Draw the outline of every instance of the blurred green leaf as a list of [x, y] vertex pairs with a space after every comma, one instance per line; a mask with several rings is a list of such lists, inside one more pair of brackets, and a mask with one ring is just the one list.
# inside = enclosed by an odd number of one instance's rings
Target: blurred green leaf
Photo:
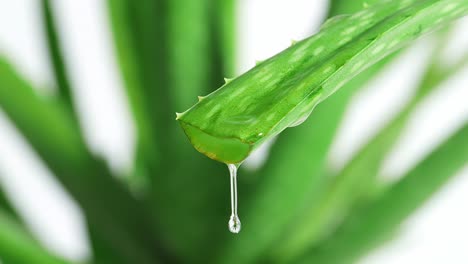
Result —
[[184, 109], [196, 102], [196, 98], [207, 92], [210, 87], [210, 66], [212, 53], [210, 39], [210, 20], [211, 16], [209, 6], [211, 4], [209, 0], [171, 0], [167, 2], [167, 29], [166, 36], [167, 46], [165, 47], [167, 54], [167, 64], [169, 75], [169, 83], [171, 98], [174, 103], [174, 109]]
[[126, 190], [112, 176], [103, 161], [95, 159], [89, 152], [69, 112], [62, 109], [63, 105], [39, 96], [28, 83], [19, 76], [15, 71], [4, 59], [0, 59], [0, 106], [17, 128], [63, 185], [80, 205], [91, 224], [97, 226], [102, 235], [122, 257], [132, 261], [139, 260], [139, 263], [155, 263], [155, 250], [160, 248], [152, 232], [152, 226], [147, 222], [148, 218], [143, 211], [142, 205], [132, 198]]
[[217, 76], [213, 76], [215, 79], [213, 83], [214, 85], [207, 91], [211, 92], [212, 87], [219, 87], [223, 81], [223, 77], [230, 78], [234, 77], [236, 73], [235, 65], [236, 67], [236, 30], [237, 0], [210, 0], [210, 17], [212, 18], [210, 23], [212, 28], [212, 45], [214, 49], [212, 52], [213, 55], [212, 70]]
[[9, 215], [14, 218], [14, 220], [18, 221], [19, 219], [18, 215], [15, 209], [12, 205], [10, 201], [5, 194], [3, 190], [1, 184], [0, 187], [0, 210], [2, 210]]
[[111, 0], [107, 2], [117, 56], [124, 82], [129, 102], [131, 107], [137, 134], [136, 159], [135, 163], [136, 174], [133, 180], [137, 182], [138, 187], [149, 185], [153, 174], [160, 170], [162, 148], [160, 139], [164, 138], [165, 128], [161, 116], [166, 106], [167, 95], [160, 93], [158, 98], [158, 93], [166, 82], [164, 76], [165, 70], [154, 64], [165, 61], [158, 53], [151, 49], [161, 49], [161, 42], [157, 38], [162, 30], [162, 15], [158, 14], [155, 1], [140, 1], [135, 6], [134, 1], [122, 0]]
[[303, 257], [301, 263], [349, 263], [358, 258], [364, 253], [370, 250], [395, 231], [402, 221], [406, 218], [425, 202], [462, 168], [468, 164], [468, 128], [468, 124], [466, 124], [439, 146], [423, 160], [408, 172], [397, 182], [390, 187], [373, 202], [361, 210], [354, 212], [340, 229], [333, 235]]
[[75, 104], [73, 100], [72, 89], [67, 72], [67, 68], [64, 59], [61, 45], [57, 31], [54, 12], [51, 5], [50, 0], [41, 0], [41, 7], [44, 31], [47, 38], [47, 41], [49, 56], [54, 74], [55, 81], [58, 89], [59, 96], [62, 101], [70, 110], [75, 117], [76, 115], [76, 109]]
[[[139, 147], [137, 153], [138, 174], [146, 173], [152, 182], [150, 186], [151, 196], [149, 200], [155, 214], [162, 240], [185, 261], [196, 259], [206, 259], [210, 253], [200, 254], [200, 250], [209, 245], [213, 253], [223, 239], [228, 210], [228, 184], [227, 169], [223, 166], [212, 163], [207, 159], [197, 154], [192, 147], [181, 140], [183, 133], [173, 120], [176, 108], [187, 107], [196, 96], [206, 94], [216, 84], [223, 80], [222, 69], [231, 67], [227, 50], [222, 50], [223, 46], [232, 46], [230, 36], [234, 32], [218, 32], [223, 28], [227, 28], [234, 24], [230, 1], [187, 0], [167, 1], [146, 1], [140, 2], [119, 0], [108, 2], [118, 54], [122, 71], [126, 79], [127, 90], [136, 120], [138, 131], [146, 131], [143, 135], [139, 135]], [[222, 7], [225, 17], [221, 17], [216, 7]]]
[[87, 224], [88, 231], [92, 255], [91, 257], [93, 261], [89, 263], [100, 264], [124, 264], [129, 263], [128, 260], [122, 258], [117, 254], [115, 254], [115, 251], [111, 244], [101, 235], [99, 230], [95, 226]]
[[16, 223], [14, 219], [7, 213], [0, 209], [0, 255], [5, 264], [22, 264], [26, 263], [49, 264], [70, 264], [72, 261], [64, 260], [47, 252], [41, 245], [39, 245], [36, 241], [32, 239], [28, 232], [23, 229], [20, 224]]
[[[50, 57], [53, 67], [61, 98], [65, 104], [71, 108], [72, 112], [76, 115], [76, 111], [73, 103], [72, 90], [66, 71], [67, 71], [60, 45], [59, 37], [56, 28], [53, 10], [49, 0], [42, 0], [42, 11], [44, 22], [45, 31], [47, 36]], [[106, 237], [99, 233], [101, 231], [91, 224], [88, 224], [90, 238], [93, 249], [94, 259], [100, 263], [107, 261], [106, 263], [117, 263], [123, 261], [120, 257], [114, 254], [112, 248], [113, 246]], [[138, 159], [153, 158], [156, 154], [148, 147], [154, 147], [154, 144], [147, 144], [148, 140], [139, 146], [145, 146], [146, 153], [142, 154], [141, 147], [139, 148]], [[136, 87], [138, 80], [133, 79], [131, 68], [129, 74], [127, 74], [127, 83], [131, 88], [133, 83]], [[146, 132], [148, 125], [144, 124], [145, 120], [137, 119], [138, 122], [143, 125], [142, 133]], [[134, 116], [141, 117], [137, 112]], [[145, 133], [142, 138], [148, 138]], [[141, 187], [138, 182], [136, 187]], [[119, 1], [113, 1], [118, 5]], [[122, 56], [126, 59], [125, 54]], [[140, 157], [144, 154], [144, 158]], [[146, 168], [141, 169], [146, 170]]]

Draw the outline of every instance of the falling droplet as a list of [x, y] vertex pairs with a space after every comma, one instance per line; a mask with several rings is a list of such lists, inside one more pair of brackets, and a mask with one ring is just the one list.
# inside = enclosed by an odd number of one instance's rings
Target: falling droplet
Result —
[[237, 215], [231, 215], [228, 225], [229, 225], [229, 231], [236, 234], [240, 232], [241, 228], [241, 224], [240, 220]]
[[241, 223], [237, 213], [237, 166], [234, 164], [228, 164], [228, 166], [230, 174], [230, 178], [231, 200], [231, 215], [228, 223], [229, 231], [236, 234], [240, 232], [241, 228]]

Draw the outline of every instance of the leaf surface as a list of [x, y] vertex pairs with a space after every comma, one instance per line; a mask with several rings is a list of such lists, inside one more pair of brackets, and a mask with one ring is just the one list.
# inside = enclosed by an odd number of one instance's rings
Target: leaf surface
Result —
[[429, 0], [425, 1], [388, 1], [375, 5], [353, 15], [335, 17], [326, 23], [318, 34], [302, 41], [260, 64], [202, 99], [194, 106], [182, 114], [178, 114], [177, 118], [192, 144], [197, 150], [211, 158], [226, 163], [240, 163], [259, 145], [289, 127], [298, 125], [306, 119], [317, 104], [332, 94], [359, 73], [399, 48], [434, 28], [464, 15], [468, 12], [468, 2], [464, 0]]

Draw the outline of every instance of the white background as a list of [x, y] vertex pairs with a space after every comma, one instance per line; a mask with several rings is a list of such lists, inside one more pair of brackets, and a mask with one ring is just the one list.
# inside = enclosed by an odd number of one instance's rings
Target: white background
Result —
[[[87, 138], [95, 152], [108, 158], [112, 167], [116, 169], [128, 169], [131, 162], [134, 134], [113, 53], [104, 0], [55, 0], [54, 4], [60, 25], [60, 32], [64, 38], [64, 49], [71, 63], [70, 68], [73, 85], [79, 88], [76, 93], [83, 124], [87, 132]], [[0, 181], [7, 189], [20, 213], [26, 217], [31, 228], [52, 251], [72, 259], [83, 260], [90, 254], [82, 218], [78, 208], [54, 181], [50, 174], [0, 111]], [[362, 263], [468, 263], [468, 211], [465, 206], [468, 199], [468, 168], [465, 168], [428, 203], [404, 224], [399, 237], [364, 259]], [[344, 123], [330, 155], [330, 164], [337, 167], [342, 166], [365, 140], [370, 135], [376, 132], [407, 97], [421, 72], [421, 68], [430, 51], [430, 40], [426, 38], [418, 42], [383, 74], [357, 95], [349, 109]], [[282, 1], [262, 0], [241, 0], [238, 7], [239, 62], [238, 73], [243, 72], [253, 66], [255, 61], [266, 58], [289, 46], [291, 39], [300, 39], [315, 31], [323, 16], [327, 1], [295, 0]], [[382, 173], [390, 178], [395, 178], [420, 159], [430, 149], [468, 118], [468, 68], [447, 83], [418, 109], [399, 144], [387, 161]], [[0, 0], [0, 54], [5, 55], [19, 67], [24, 75], [41, 87], [52, 87], [51, 75], [44, 51], [37, 0]], [[464, 50], [468, 52], [468, 22], [466, 18], [461, 24], [446, 57], [450, 60], [457, 58]], [[44, 93], [54, 92], [49, 89], [43, 88]]]

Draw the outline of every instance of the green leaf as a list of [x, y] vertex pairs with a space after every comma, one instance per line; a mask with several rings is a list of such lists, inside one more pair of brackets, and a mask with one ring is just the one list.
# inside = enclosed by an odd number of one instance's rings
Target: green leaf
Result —
[[166, 37], [167, 45], [165, 49], [168, 54], [168, 59], [167, 64], [169, 75], [169, 82], [171, 98], [174, 102], [173, 106], [177, 109], [183, 109], [188, 107], [197, 101], [197, 96], [202, 95], [208, 91], [210, 84], [210, 66], [212, 53], [210, 39], [211, 29], [209, 25], [211, 18], [209, 7], [211, 1], [207, 0], [172, 0], [167, 2], [167, 33]]
[[[109, 12], [119, 61], [138, 133], [138, 139], [134, 174], [137, 187], [154, 188], [153, 192], [158, 192], [159, 188], [168, 189], [162, 182], [174, 180], [177, 176], [169, 165], [184, 159], [198, 165], [198, 168], [203, 169], [202, 163], [192, 159], [193, 151], [185, 146], [179, 139], [182, 133], [172, 120], [176, 108], [185, 108], [197, 101], [197, 96], [205, 94], [223, 79], [222, 69], [232, 67], [229, 54], [231, 50], [221, 50], [224, 46], [232, 47], [231, 32], [220, 32], [234, 24], [231, 5], [231, 1], [200, 0], [196, 1], [179, 0], [173, 1], [139, 1], [118, 0], [108, 2]], [[193, 168], [185, 164], [188, 171], [193, 173]], [[161, 180], [163, 176], [171, 179]], [[223, 11], [216, 10], [217, 6]]]
[[114, 38], [116, 53], [119, 64], [136, 129], [137, 139], [135, 169], [135, 177], [133, 181], [139, 187], [143, 187], [152, 181], [152, 174], [160, 170], [162, 147], [158, 139], [164, 138], [165, 130], [163, 125], [159, 130], [157, 124], [164, 124], [162, 118], [163, 108], [167, 107], [167, 95], [159, 92], [165, 84], [164, 69], [159, 67], [155, 62], [164, 61], [161, 54], [154, 51], [161, 48], [162, 44], [157, 38], [162, 30], [161, 24], [162, 16], [157, 13], [158, 8], [156, 2], [144, 0], [135, 5], [135, 1], [121, 0], [108, 0], [107, 5]]
[[15, 220], [19, 220], [19, 217], [15, 209], [12, 205], [10, 201], [3, 191], [2, 186], [0, 186], [0, 209], [7, 213], [11, 216], [15, 218]]
[[70, 110], [76, 117], [76, 108], [73, 99], [72, 90], [67, 71], [66, 64], [64, 60], [62, 49], [59, 36], [57, 32], [54, 13], [49, 0], [41, 0], [41, 7], [44, 31], [47, 38], [47, 42], [49, 54], [49, 58], [53, 69], [55, 80], [58, 90], [59, 97]]
[[373, 6], [353, 15], [340, 17], [339, 22], [327, 22], [318, 34], [295, 45], [255, 67], [206, 97], [183, 114], [179, 114], [177, 118], [192, 144], [197, 150], [211, 158], [226, 163], [240, 163], [259, 145], [289, 127], [297, 125], [307, 118], [315, 106], [344, 85], [348, 81], [364, 69], [377, 62], [397, 49], [437, 26], [444, 24], [464, 15], [468, 12], [468, 2], [464, 0], [428, 0], [412, 4], [408, 1], [392, 1]]
[[437, 191], [461, 169], [468, 164], [468, 128], [468, 124], [466, 124], [439, 146], [423, 160], [408, 172], [397, 182], [390, 187], [373, 202], [364, 208], [353, 213], [342, 227], [332, 236], [300, 259], [300, 263], [349, 263], [358, 258], [364, 253], [373, 248], [397, 229], [401, 222], [422, 205]]
[[282, 245], [274, 251], [275, 258], [287, 259], [296, 255], [306, 248], [317, 242], [333, 230], [356, 204], [368, 199], [370, 194], [375, 192], [378, 173], [386, 156], [400, 136], [403, 129], [412, 112], [427, 95], [445, 80], [459, 72], [463, 63], [459, 62], [442, 70], [438, 65], [442, 64], [440, 55], [448, 40], [448, 30], [443, 30], [437, 35], [438, 41], [421, 81], [413, 96], [393, 119], [363, 147], [341, 171], [332, 177], [325, 191], [324, 196], [320, 198], [317, 207], [309, 207], [300, 214], [282, 239]]
[[[213, 72], [219, 73], [224, 76], [220, 77], [231, 77], [235, 76], [236, 56], [236, 24], [235, 26], [236, 18], [236, 5], [239, 1], [231, 0], [210, 0], [210, 10], [212, 21], [211, 20], [212, 32], [212, 45], [215, 50], [213, 52], [214, 62], [212, 63], [213, 67]], [[218, 87], [222, 82], [218, 83], [224, 79], [218, 80], [218, 76], [215, 76], [217, 82], [215, 87]]]
[[345, 111], [347, 105], [355, 91], [360, 88], [381, 70], [395, 56], [390, 56], [360, 74], [346, 85], [346, 88], [341, 90], [333, 97], [321, 104], [307, 123], [293, 130], [285, 131], [272, 147], [270, 157], [265, 167], [258, 172], [260, 181], [253, 186], [251, 180], [247, 179], [241, 174], [239, 191], [247, 189], [247, 193], [242, 193], [240, 200], [241, 207], [240, 216], [244, 224], [242, 233], [231, 239], [222, 252], [218, 261], [224, 263], [254, 263], [267, 252], [274, 252], [283, 245], [282, 236], [290, 230], [289, 225], [294, 225], [296, 219], [302, 212], [301, 208], [309, 208], [323, 188], [324, 184], [323, 175], [325, 160], [336, 131]]
[[97, 230], [95, 226], [87, 224], [90, 243], [90, 246], [92, 250], [92, 263], [97, 264], [124, 264], [129, 263], [118, 255], [115, 252], [111, 244], [104, 238], [100, 234], [99, 230]]
[[111, 243], [113, 247], [127, 262], [152, 263], [156, 261], [155, 251], [162, 251], [153, 233], [152, 227], [148, 221], [149, 217], [144, 213], [142, 205], [132, 197], [124, 187], [112, 176], [104, 162], [92, 156], [79, 132], [69, 111], [64, 110], [63, 105], [38, 95], [28, 82], [22, 79], [4, 59], [0, 58], [0, 106], [29, 143], [57, 178], [78, 203], [81, 207], [90, 224], [97, 226], [103, 237]]
[[70, 264], [71, 262], [62, 259], [48, 252], [40, 245], [36, 241], [32, 239], [28, 232], [22, 228], [20, 224], [16, 223], [14, 219], [7, 213], [0, 209], [0, 255], [6, 264], [36, 263], [39, 264]]

